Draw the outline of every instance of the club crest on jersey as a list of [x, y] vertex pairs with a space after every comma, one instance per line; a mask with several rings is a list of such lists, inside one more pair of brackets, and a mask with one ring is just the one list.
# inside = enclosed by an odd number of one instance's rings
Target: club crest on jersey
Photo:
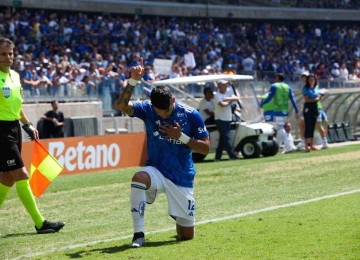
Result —
[[10, 97], [10, 93], [11, 93], [10, 87], [6, 86], [3, 86], [2, 91], [2, 93], [5, 98], [9, 98]]

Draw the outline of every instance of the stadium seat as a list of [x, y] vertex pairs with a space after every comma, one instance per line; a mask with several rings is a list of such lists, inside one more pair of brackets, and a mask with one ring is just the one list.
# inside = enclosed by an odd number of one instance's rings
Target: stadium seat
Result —
[[329, 143], [334, 143], [339, 142], [338, 136], [336, 130], [336, 124], [334, 123], [329, 123], [328, 127], [327, 138]]
[[357, 139], [353, 136], [352, 131], [350, 127], [350, 123], [348, 122], [344, 122], [343, 124], [343, 128], [346, 138], [346, 140], [351, 141], [353, 141]]
[[338, 138], [339, 143], [340, 142], [344, 142], [347, 141], [347, 136], [346, 138], [345, 132], [343, 127], [343, 123], [341, 122], [337, 123], [336, 124], [336, 130]]

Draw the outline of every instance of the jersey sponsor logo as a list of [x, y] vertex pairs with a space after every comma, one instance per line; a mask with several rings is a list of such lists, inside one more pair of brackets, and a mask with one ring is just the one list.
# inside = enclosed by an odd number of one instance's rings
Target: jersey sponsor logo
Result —
[[6, 86], [3, 86], [2, 91], [2, 93], [5, 98], [9, 98], [10, 97], [10, 93], [11, 93], [10, 87]]
[[182, 113], [178, 112], [177, 115], [177, 117], [184, 117], [185, 115], [185, 113]]
[[159, 136], [160, 141], [161, 140], [164, 140], [169, 142], [173, 144], [183, 144], [180, 140], [171, 138], [164, 138], [161, 136]]
[[199, 127], [198, 130], [199, 134], [201, 134], [207, 131], [205, 126], [204, 128], [200, 127]]

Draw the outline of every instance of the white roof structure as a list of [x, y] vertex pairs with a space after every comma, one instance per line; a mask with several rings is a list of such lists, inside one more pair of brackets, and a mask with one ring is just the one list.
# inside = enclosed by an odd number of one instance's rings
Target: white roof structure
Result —
[[201, 83], [212, 82], [221, 80], [234, 81], [254, 80], [254, 77], [249, 75], [234, 75], [222, 74], [220, 75], [202, 75], [196, 76], [182, 77], [163, 80], [153, 82], [152, 84], [155, 86], [164, 85], [180, 85], [196, 83]]

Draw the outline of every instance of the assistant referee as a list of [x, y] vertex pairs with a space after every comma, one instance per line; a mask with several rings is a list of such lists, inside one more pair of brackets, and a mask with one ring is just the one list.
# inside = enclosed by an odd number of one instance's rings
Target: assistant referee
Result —
[[[45, 220], [38, 208], [29, 184], [29, 177], [21, 156], [22, 136], [19, 121], [23, 124], [28, 126], [34, 135], [34, 139], [39, 139], [38, 132], [29, 121], [22, 109], [23, 97], [23, 92], [20, 80], [19, 74], [9, 68], [12, 66], [14, 53], [13, 52], [15, 45], [10, 39], [0, 36], [0, 148], [0, 208], [14, 183], [15, 184], [18, 195], [22, 203], [31, 217], [35, 224], [35, 230], [40, 234], [58, 232], [66, 224], [63, 222], [52, 222]], [[13, 217], [9, 222], [13, 220]]]

